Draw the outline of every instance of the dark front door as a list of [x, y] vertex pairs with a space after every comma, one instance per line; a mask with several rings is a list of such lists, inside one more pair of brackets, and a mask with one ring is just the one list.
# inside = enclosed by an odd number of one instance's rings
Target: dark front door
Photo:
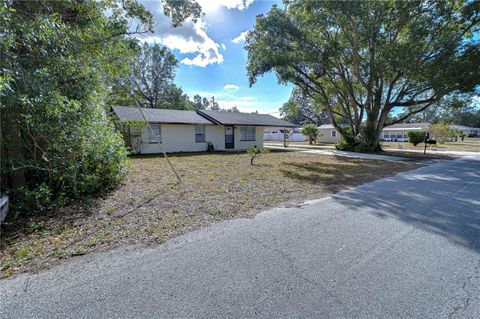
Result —
[[225, 126], [225, 149], [233, 149], [234, 147], [234, 127], [232, 126]]

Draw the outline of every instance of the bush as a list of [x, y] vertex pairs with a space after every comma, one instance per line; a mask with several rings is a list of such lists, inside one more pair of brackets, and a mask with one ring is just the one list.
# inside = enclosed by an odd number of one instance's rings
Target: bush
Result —
[[414, 145], [415, 146], [423, 142], [424, 142], [425, 137], [427, 132], [425, 131], [408, 131], [407, 133], [408, 137], [408, 141]]
[[301, 131], [303, 135], [308, 137], [309, 139], [309, 144], [312, 144], [312, 141], [316, 141], [318, 133], [319, 133], [319, 129], [316, 125], [312, 124], [308, 124], [303, 127]]
[[13, 194], [13, 208], [24, 212], [47, 209], [57, 205], [63, 205], [74, 199], [89, 195], [96, 195], [111, 189], [124, 177], [127, 169], [127, 153], [121, 134], [116, 131], [113, 124], [107, 116], [102, 106], [97, 104], [83, 105], [75, 101], [66, 102], [62, 99], [42, 106], [24, 109], [21, 126], [26, 131], [34, 126], [35, 131], [30, 148], [30, 152], [25, 152], [25, 156], [22, 162], [9, 158], [2, 168], [2, 173], [8, 173], [8, 167], [19, 167], [24, 166], [24, 174], [28, 177], [24, 186]]
[[450, 126], [445, 123], [434, 123], [436, 124], [431, 124], [429, 130], [432, 135], [433, 135], [432, 138], [436, 140], [439, 144], [444, 144], [447, 140], [450, 128], [448, 127]]
[[259, 156], [263, 154], [265, 154], [269, 152], [267, 149], [263, 149], [259, 148], [255, 145], [246, 151], [251, 156], [251, 160], [250, 161], [251, 165], [254, 165], [254, 159]]

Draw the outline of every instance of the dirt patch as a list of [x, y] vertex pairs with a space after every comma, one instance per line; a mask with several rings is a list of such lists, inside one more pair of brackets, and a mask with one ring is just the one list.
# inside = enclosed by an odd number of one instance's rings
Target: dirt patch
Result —
[[39, 270], [69, 257], [128, 244], [141, 243], [161, 243], [170, 238], [219, 220], [241, 217], [250, 217], [263, 210], [284, 204], [288, 205], [326, 196], [347, 188], [416, 168], [422, 164], [412, 162], [370, 161], [314, 154], [286, 152], [272, 152], [256, 159], [256, 166], [251, 166], [248, 154], [240, 153], [188, 154], [171, 156], [171, 161], [182, 177], [182, 183], [178, 185], [164, 158], [156, 156], [131, 157], [129, 174], [121, 186], [106, 197], [82, 201], [57, 210], [46, 216], [7, 220], [3, 227], [0, 249], [0, 277], [4, 278], [16, 273]]

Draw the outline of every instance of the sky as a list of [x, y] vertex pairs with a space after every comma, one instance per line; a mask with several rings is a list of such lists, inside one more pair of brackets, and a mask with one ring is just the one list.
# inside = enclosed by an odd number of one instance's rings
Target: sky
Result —
[[253, 30], [255, 23], [255, 17], [259, 14], [267, 13], [274, 4], [281, 6], [281, 1], [259, 0], [197, 0], [205, 14], [202, 19], [194, 23], [188, 20], [179, 27], [171, 28], [169, 18], [164, 17], [160, 1], [146, 0], [139, 0], [154, 16], [155, 20], [154, 33], [141, 36], [142, 41], [162, 44], [169, 48], [179, 61], [175, 82], [186, 93], [192, 98], [195, 93], [211, 99], [212, 95], [222, 108], [229, 108], [236, 106], [241, 112], [251, 112], [255, 111], [279, 116], [278, 108], [289, 99], [292, 85], [278, 84], [275, 74], [271, 73], [261, 78], [250, 89], [246, 72], [247, 58], [247, 53], [244, 47], [244, 37], [249, 30]]

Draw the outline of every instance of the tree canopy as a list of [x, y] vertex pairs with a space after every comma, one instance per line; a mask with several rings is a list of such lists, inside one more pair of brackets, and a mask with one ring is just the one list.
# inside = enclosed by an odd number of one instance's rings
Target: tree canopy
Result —
[[[127, 167], [126, 150], [120, 134], [116, 132], [104, 108], [104, 104], [111, 84], [130, 70], [129, 58], [136, 54], [137, 41], [130, 35], [152, 31], [154, 22], [151, 14], [135, 0], [123, 1], [98, 0], [94, 1], [20, 1], [7, 0], [0, 3], [0, 14], [2, 18], [0, 46], [1, 64], [0, 72], [1, 125], [2, 129], [1, 189], [10, 191], [14, 209], [22, 208], [29, 211], [35, 208], [48, 207], [90, 194], [97, 194], [114, 186], [125, 174]], [[172, 1], [166, 0], [163, 7], [166, 14], [172, 17], [172, 25], [178, 25], [187, 16], [199, 17], [200, 9], [193, 1]], [[134, 29], [130, 24], [134, 19], [137, 23]]]
[[130, 58], [128, 63], [131, 67], [130, 71], [113, 84], [112, 91], [108, 104], [111, 105], [130, 105], [135, 106], [137, 102], [142, 107], [172, 109], [193, 109], [193, 104], [189, 98], [182, 90], [174, 84], [174, 80], [178, 62], [175, 56], [171, 53], [169, 49], [158, 44], [143, 43]]
[[331, 122], [353, 148], [369, 151], [378, 149], [380, 134], [392, 110], [401, 107], [408, 108], [404, 119], [425, 109], [439, 101], [443, 97], [454, 92], [473, 92], [480, 82], [480, 43], [472, 34], [479, 31], [480, 13], [480, 2], [473, 1], [352, 1], [284, 0], [285, 8], [273, 7], [268, 14], [258, 16], [254, 30], [247, 35], [245, 46], [248, 52], [247, 72], [251, 86], [263, 74], [274, 70], [280, 83], [293, 83], [321, 104], [329, 116]]

